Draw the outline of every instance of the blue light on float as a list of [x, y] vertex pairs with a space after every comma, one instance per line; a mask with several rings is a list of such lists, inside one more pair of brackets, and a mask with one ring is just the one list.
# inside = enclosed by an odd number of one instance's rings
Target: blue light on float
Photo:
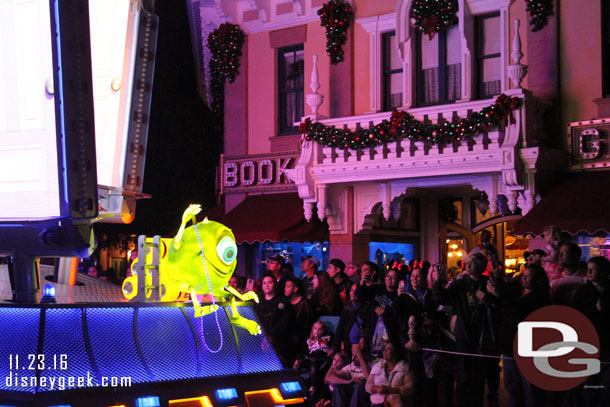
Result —
[[42, 303], [56, 303], [55, 294], [55, 287], [51, 284], [46, 284], [43, 289], [43, 296], [40, 301]]
[[238, 397], [238, 396], [237, 392], [235, 388], [226, 388], [222, 389], [217, 389], [215, 392], [217, 400], [221, 400], [225, 401], [234, 399]]
[[292, 393], [303, 390], [299, 382], [297, 381], [292, 381], [290, 382], [282, 382], [280, 386], [283, 393]]
[[141, 397], [137, 399], [136, 400], [136, 407], [160, 407], [160, 404], [159, 397], [155, 396], [147, 396], [145, 397]]
[[51, 284], [46, 284], [43, 289], [43, 296], [55, 298], [55, 287]]

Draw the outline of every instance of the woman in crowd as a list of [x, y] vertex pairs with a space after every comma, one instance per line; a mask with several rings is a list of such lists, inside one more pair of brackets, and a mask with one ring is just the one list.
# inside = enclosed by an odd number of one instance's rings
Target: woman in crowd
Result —
[[443, 401], [443, 405], [452, 405], [454, 376], [452, 359], [442, 353], [423, 351], [419, 347], [452, 350], [452, 341], [448, 332], [449, 324], [449, 317], [443, 312], [438, 310], [439, 306], [434, 300], [427, 280], [427, 269], [415, 268], [410, 275], [410, 284], [405, 288], [399, 285], [399, 307], [401, 315], [401, 326], [400, 341], [409, 352], [409, 363], [417, 378], [416, 382], [415, 397], [422, 405], [429, 407], [437, 406], [439, 401]]
[[327, 315], [340, 316], [342, 309], [342, 303], [338, 291], [328, 275], [325, 271], [319, 271], [314, 274], [313, 279], [314, 294], [311, 299], [315, 319]]
[[408, 365], [405, 361], [401, 359], [401, 347], [392, 343], [387, 343], [383, 352], [383, 359], [373, 366], [366, 383], [366, 390], [371, 396], [371, 403], [372, 407], [383, 407], [387, 406], [396, 407], [403, 407], [412, 405], [411, 395], [413, 394], [413, 378]]
[[272, 344], [277, 349], [281, 356], [285, 354], [287, 341], [285, 337], [287, 318], [287, 312], [283, 297], [277, 293], [277, 284], [275, 278], [270, 274], [264, 276], [262, 280], [262, 296], [259, 297], [259, 303], [255, 305], [255, 311], [262, 327], [268, 338]]
[[361, 343], [362, 340], [368, 345], [370, 342], [372, 334], [372, 326], [370, 303], [361, 300], [356, 293], [358, 286], [355, 284], [350, 287], [350, 300], [343, 310], [336, 330], [334, 340], [331, 348], [333, 352], [341, 352], [350, 353], [353, 345]]

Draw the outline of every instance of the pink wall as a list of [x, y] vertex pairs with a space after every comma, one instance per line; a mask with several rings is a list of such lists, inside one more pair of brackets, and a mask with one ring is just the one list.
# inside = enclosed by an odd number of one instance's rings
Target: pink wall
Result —
[[248, 154], [266, 153], [270, 151], [270, 144], [268, 138], [275, 135], [277, 126], [276, 113], [277, 106], [276, 95], [276, 51], [269, 46], [269, 32], [263, 32], [248, 35], [248, 52], [250, 56], [248, 63], [249, 90], [247, 98], [249, 108], [248, 113]]
[[228, 156], [244, 155], [247, 154], [247, 145], [248, 139], [244, 137], [248, 130], [248, 107], [245, 102], [248, 94], [248, 37], [246, 37], [240, 60], [239, 74], [236, 76], [236, 80], [231, 84], [226, 81], [225, 86], [224, 131], [224, 154]]
[[600, 2], [596, 1], [587, 2], [587, 6], [583, 7], [583, 2], [579, 0], [564, 0], [561, 4], [561, 27], [559, 36], [562, 108], [562, 128], [566, 129], [570, 122], [595, 118], [597, 114], [597, 108], [593, 100], [602, 96], [601, 77], [601, 31]]
[[370, 39], [369, 35], [357, 22], [354, 26], [354, 107], [356, 116], [364, 113], [370, 111]]
[[352, 0], [352, 4], [354, 5], [355, 15], [355, 19], [381, 14], [385, 14], [395, 12], [398, 1], [396, 0]]

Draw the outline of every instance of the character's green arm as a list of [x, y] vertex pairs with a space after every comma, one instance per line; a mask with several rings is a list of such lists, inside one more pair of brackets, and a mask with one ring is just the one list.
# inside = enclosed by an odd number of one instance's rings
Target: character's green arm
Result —
[[225, 286], [224, 289], [235, 296], [236, 297], [243, 301], [253, 300], [258, 303], [259, 302], [258, 297], [253, 291], [250, 291], [243, 294], [240, 293], [232, 287], [230, 286]]
[[192, 204], [184, 211], [182, 218], [182, 222], [179, 230], [174, 240], [174, 249], [179, 250], [182, 244], [182, 236], [184, 232], [186, 225], [190, 219], [194, 225], [197, 223], [195, 214], [196, 215], [201, 212], [201, 205], [197, 204]]
[[252, 291], [247, 292], [243, 295], [230, 286], [225, 286], [224, 288], [226, 292], [233, 294], [231, 298], [231, 314], [229, 318], [232, 324], [243, 328], [247, 330], [250, 334], [255, 335], [262, 333], [260, 327], [255, 321], [249, 320], [241, 316], [238, 311], [236, 304], [235, 298], [237, 297], [243, 301], [250, 300], [254, 300], [258, 303], [258, 296]]

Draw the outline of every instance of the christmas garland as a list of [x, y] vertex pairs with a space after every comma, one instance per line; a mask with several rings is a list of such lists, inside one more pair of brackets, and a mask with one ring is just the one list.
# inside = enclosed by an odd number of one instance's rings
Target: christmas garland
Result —
[[314, 141], [325, 146], [356, 150], [363, 149], [390, 142], [406, 139], [444, 145], [451, 143], [470, 139], [482, 131], [487, 131], [491, 128], [500, 126], [508, 122], [514, 125], [515, 121], [512, 112], [520, 107], [521, 99], [501, 94], [494, 104], [484, 108], [479, 112], [472, 112], [465, 118], [439, 124], [419, 121], [405, 111], [393, 110], [390, 120], [384, 120], [380, 123], [366, 129], [359, 128], [354, 131], [347, 129], [338, 129], [333, 126], [327, 126], [319, 122], [313, 122], [308, 118], [300, 124], [299, 130], [308, 141]]
[[220, 27], [209, 34], [208, 39], [208, 46], [211, 52], [212, 56], [210, 60], [210, 91], [213, 99], [212, 104], [212, 110], [220, 115], [222, 113], [224, 104], [224, 84], [227, 79], [231, 83], [235, 81], [239, 66], [239, 58], [242, 54], [242, 48], [244, 41], [244, 34], [237, 24], [223, 23]]
[[437, 32], [447, 29], [451, 26], [457, 24], [458, 18], [456, 14], [458, 11], [458, 4], [457, 0], [414, 0], [411, 7], [410, 17], [415, 19], [415, 26], [421, 31], [432, 39]]
[[530, 25], [532, 25], [532, 32], [538, 31], [548, 24], [548, 16], [552, 14], [553, 4], [552, 0], [526, 0], [526, 11], [529, 11], [531, 18]]
[[321, 20], [321, 26], [326, 27], [326, 32], [327, 42], [326, 47], [327, 53], [330, 57], [331, 64], [335, 65], [344, 60], [344, 52], [341, 46], [346, 43], [347, 37], [347, 31], [353, 17], [353, 12], [351, 6], [343, 0], [332, 0], [324, 4], [322, 8], [317, 12]]

